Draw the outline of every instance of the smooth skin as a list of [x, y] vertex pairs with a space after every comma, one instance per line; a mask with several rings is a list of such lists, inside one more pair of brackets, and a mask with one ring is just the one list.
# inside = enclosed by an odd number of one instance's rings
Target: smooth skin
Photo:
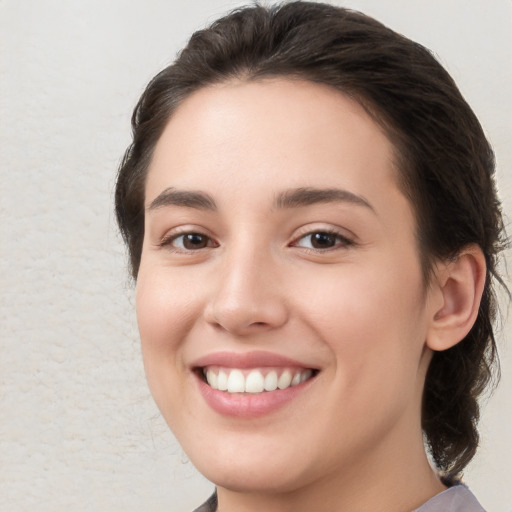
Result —
[[[450, 263], [439, 262], [429, 285], [423, 282], [413, 209], [399, 187], [393, 145], [360, 105], [329, 87], [302, 81], [275, 79], [258, 82], [233, 81], [199, 90], [180, 104], [157, 144], [147, 177], [145, 235], [137, 287], [137, 311], [145, 366], [150, 389], [167, 422], [195, 466], [218, 487], [219, 511], [411, 511], [445, 488], [427, 462], [421, 432], [421, 396], [432, 350], [443, 350], [462, 340], [475, 320], [485, 277], [485, 263], [479, 248], [469, 247]], [[271, 413], [252, 418], [225, 416], [211, 409], [199, 391], [193, 361], [219, 351], [245, 353], [258, 350], [286, 356], [320, 372], [293, 400]], [[297, 190], [315, 190], [307, 201]]]

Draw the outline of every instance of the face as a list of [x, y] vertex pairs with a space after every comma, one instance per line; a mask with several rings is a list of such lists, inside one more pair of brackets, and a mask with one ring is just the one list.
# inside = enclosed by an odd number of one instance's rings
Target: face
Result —
[[237, 490], [289, 491], [323, 480], [366, 472], [390, 470], [409, 444], [421, 442], [420, 413], [421, 395], [429, 355], [425, 348], [430, 315], [429, 296], [423, 284], [412, 207], [398, 188], [393, 148], [383, 132], [358, 104], [336, 91], [321, 85], [283, 80], [254, 83], [233, 82], [203, 89], [182, 102], [157, 144], [147, 178], [145, 235], [137, 287], [137, 312], [147, 378], [156, 403], [189, 457], [202, 473], [219, 486]]

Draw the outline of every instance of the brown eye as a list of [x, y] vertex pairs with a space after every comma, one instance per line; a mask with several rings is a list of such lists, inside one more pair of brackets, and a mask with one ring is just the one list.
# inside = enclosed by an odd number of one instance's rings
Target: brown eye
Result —
[[317, 232], [319, 233], [314, 233], [310, 235], [310, 242], [312, 247], [316, 249], [322, 249], [334, 247], [336, 245], [337, 237], [335, 234], [323, 232]]
[[208, 242], [208, 237], [198, 233], [191, 233], [183, 236], [183, 244], [184, 248], [191, 250], [203, 248], [207, 246]]
[[[169, 245], [178, 250], [191, 251], [203, 249], [207, 247], [211, 247], [215, 245], [214, 244], [210, 237], [200, 233], [196, 233], [192, 232], [179, 235], [174, 237], [170, 240]], [[168, 245], [165, 242], [164, 245]]]
[[307, 249], [320, 250], [327, 250], [333, 248], [340, 248], [352, 245], [350, 240], [336, 232], [319, 231], [317, 232], [312, 232], [300, 238], [294, 245]]

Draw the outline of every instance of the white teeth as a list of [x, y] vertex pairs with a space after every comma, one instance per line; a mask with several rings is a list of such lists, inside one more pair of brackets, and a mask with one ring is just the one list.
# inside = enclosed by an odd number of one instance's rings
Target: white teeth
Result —
[[307, 380], [312, 377], [312, 371], [310, 370], [306, 370], [301, 373], [300, 380], [301, 383], [306, 381]]
[[277, 389], [283, 390], [289, 387], [297, 385], [304, 382], [313, 376], [313, 372], [311, 369], [293, 372], [289, 369], [284, 369], [278, 378], [279, 371], [271, 370], [264, 376], [262, 371], [258, 369], [254, 369], [248, 372], [237, 369], [217, 369], [209, 368], [204, 372], [207, 383], [214, 389], [231, 393], [249, 393], [256, 394], [264, 392], [271, 392]]
[[245, 383], [245, 391], [249, 393], [260, 393], [264, 390], [265, 384], [265, 380], [262, 374], [257, 370], [253, 370], [247, 375]]
[[270, 371], [266, 376], [264, 380], [264, 387], [265, 391], [273, 391], [277, 388], [278, 384], [278, 380], [276, 371]]
[[291, 382], [291, 385], [292, 387], [298, 385], [301, 381], [301, 374], [302, 373], [298, 372], [296, 373], [295, 373]]
[[289, 370], [285, 370], [281, 375], [278, 380], [278, 388], [280, 389], [284, 389], [290, 386], [292, 379], [292, 375], [290, 371]]
[[211, 369], [210, 368], [207, 372], [206, 377], [207, 381], [210, 385], [213, 388], [218, 389], [218, 377], [216, 373]]
[[[218, 375], [217, 385], [217, 389], [223, 391], [227, 391], [228, 387], [228, 377], [227, 373], [221, 370]], [[212, 383], [208, 383], [213, 387], [214, 387]]]
[[232, 370], [229, 375], [227, 383], [227, 391], [230, 393], [239, 393], [245, 391], [245, 381], [243, 373], [239, 370]]

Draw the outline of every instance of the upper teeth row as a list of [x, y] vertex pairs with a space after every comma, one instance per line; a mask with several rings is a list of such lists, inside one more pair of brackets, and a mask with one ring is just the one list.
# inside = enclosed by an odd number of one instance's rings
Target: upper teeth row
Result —
[[232, 369], [220, 370], [217, 372], [212, 369], [208, 369], [205, 374], [208, 384], [214, 389], [224, 391], [231, 393], [260, 393], [264, 391], [273, 391], [277, 389], [283, 389], [300, 384], [312, 376], [312, 370], [302, 370], [292, 371], [288, 369], [284, 370], [279, 377], [275, 370], [270, 371], [264, 376], [261, 371], [256, 369], [252, 370], [245, 376], [241, 370], [237, 369]]

